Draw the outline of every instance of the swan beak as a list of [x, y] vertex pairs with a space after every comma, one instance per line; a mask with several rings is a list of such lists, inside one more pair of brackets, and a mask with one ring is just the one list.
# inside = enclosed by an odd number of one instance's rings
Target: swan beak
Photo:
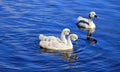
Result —
[[93, 17], [98, 18], [98, 16], [96, 15]]
[[69, 35], [71, 34], [70, 32]]
[[75, 40], [75, 43], [78, 44], [78, 40]]

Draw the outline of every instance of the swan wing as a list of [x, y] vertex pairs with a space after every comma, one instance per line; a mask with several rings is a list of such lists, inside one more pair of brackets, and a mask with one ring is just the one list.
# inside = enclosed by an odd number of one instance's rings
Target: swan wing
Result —
[[66, 46], [63, 42], [55, 41], [40, 41], [40, 46], [43, 48], [56, 50], [63, 50], [61, 49], [66, 47]]
[[77, 20], [78, 22], [77, 21], [77, 26], [81, 29], [85, 29], [89, 27], [89, 23], [87, 18], [82, 18], [84, 17], [79, 16]]

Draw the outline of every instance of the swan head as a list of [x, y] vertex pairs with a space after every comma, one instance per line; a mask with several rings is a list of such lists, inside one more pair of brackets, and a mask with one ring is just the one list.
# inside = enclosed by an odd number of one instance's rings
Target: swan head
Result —
[[89, 15], [89, 18], [97, 18], [97, 16], [95, 12], [93, 11], [91, 11]]
[[70, 29], [66, 28], [65, 29], [64, 28], [62, 32], [64, 33], [62, 34], [69, 35], [70, 33]]
[[74, 41], [77, 41], [78, 40], [78, 36], [75, 34], [70, 34], [70, 39]]

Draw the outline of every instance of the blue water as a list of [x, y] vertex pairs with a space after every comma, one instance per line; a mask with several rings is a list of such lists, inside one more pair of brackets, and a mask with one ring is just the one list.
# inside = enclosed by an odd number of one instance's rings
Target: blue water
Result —
[[[12, 0], [0, 0], [0, 72], [50, 72], [48, 71], [55, 72], [120, 72], [120, 29], [119, 31], [120, 23], [120, 2], [117, 0], [63, 0]], [[68, 54], [56, 53], [49, 53], [45, 51], [40, 49], [39, 44], [39, 40], [38, 38], [39, 34], [52, 35], [59, 37], [60, 37], [60, 33], [62, 29], [67, 28], [65, 27], [70, 28], [71, 32], [72, 33], [76, 33], [79, 37], [78, 43], [77, 44], [73, 43], [74, 45], [74, 49], [71, 53], [70, 52], [71, 56], [75, 56], [79, 57], [75, 60], [67, 59], [66, 56]], [[97, 27], [96, 31], [93, 33], [92, 37], [93, 37], [98, 40], [97, 44], [91, 45], [86, 39], [86, 32], [79, 30], [76, 25], [76, 20], [78, 16], [88, 17], [88, 13], [91, 11], [95, 11], [99, 18], [98, 19], [94, 19], [94, 21]]]

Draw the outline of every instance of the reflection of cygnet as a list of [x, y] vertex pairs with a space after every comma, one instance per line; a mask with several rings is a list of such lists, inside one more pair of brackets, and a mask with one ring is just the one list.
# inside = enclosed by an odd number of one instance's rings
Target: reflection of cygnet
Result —
[[73, 49], [73, 45], [71, 41], [71, 40], [75, 41], [78, 40], [78, 36], [75, 34], [71, 34], [68, 36], [67, 43], [68, 44], [63, 43], [63, 42], [51, 40], [49, 41], [40, 41], [40, 46], [43, 48], [57, 50], [66, 50]]
[[71, 55], [71, 53], [62, 53], [62, 59], [68, 61], [72, 62], [77, 61], [78, 57], [77, 55]]
[[76, 55], [72, 55], [73, 50], [54, 50], [50, 49], [40, 48], [41, 52], [44, 53], [52, 53], [53, 55], [58, 53], [62, 55], [61, 58], [63, 60], [71, 62], [74, 62], [78, 60], [78, 56]]
[[51, 36], [46, 36], [42, 34], [39, 35], [39, 39], [42, 41], [52, 41], [50, 40], [54, 41], [52, 40], [56, 41], [60, 41], [64, 43], [65, 44], [67, 44], [67, 41], [65, 36], [70, 34], [70, 29], [66, 28], [62, 30], [64, 31], [61, 32], [61, 39], [57, 38], [59, 37]]
[[77, 20], [77, 25], [79, 29], [83, 30], [87, 30], [88, 31], [87, 36], [88, 41], [90, 38], [91, 40], [91, 36], [93, 32], [94, 32], [96, 27], [92, 19], [94, 18], [98, 18], [97, 17], [96, 13], [92, 11], [93, 12], [90, 12], [88, 19], [86, 18], [82, 18], [84, 17], [79, 16]]

